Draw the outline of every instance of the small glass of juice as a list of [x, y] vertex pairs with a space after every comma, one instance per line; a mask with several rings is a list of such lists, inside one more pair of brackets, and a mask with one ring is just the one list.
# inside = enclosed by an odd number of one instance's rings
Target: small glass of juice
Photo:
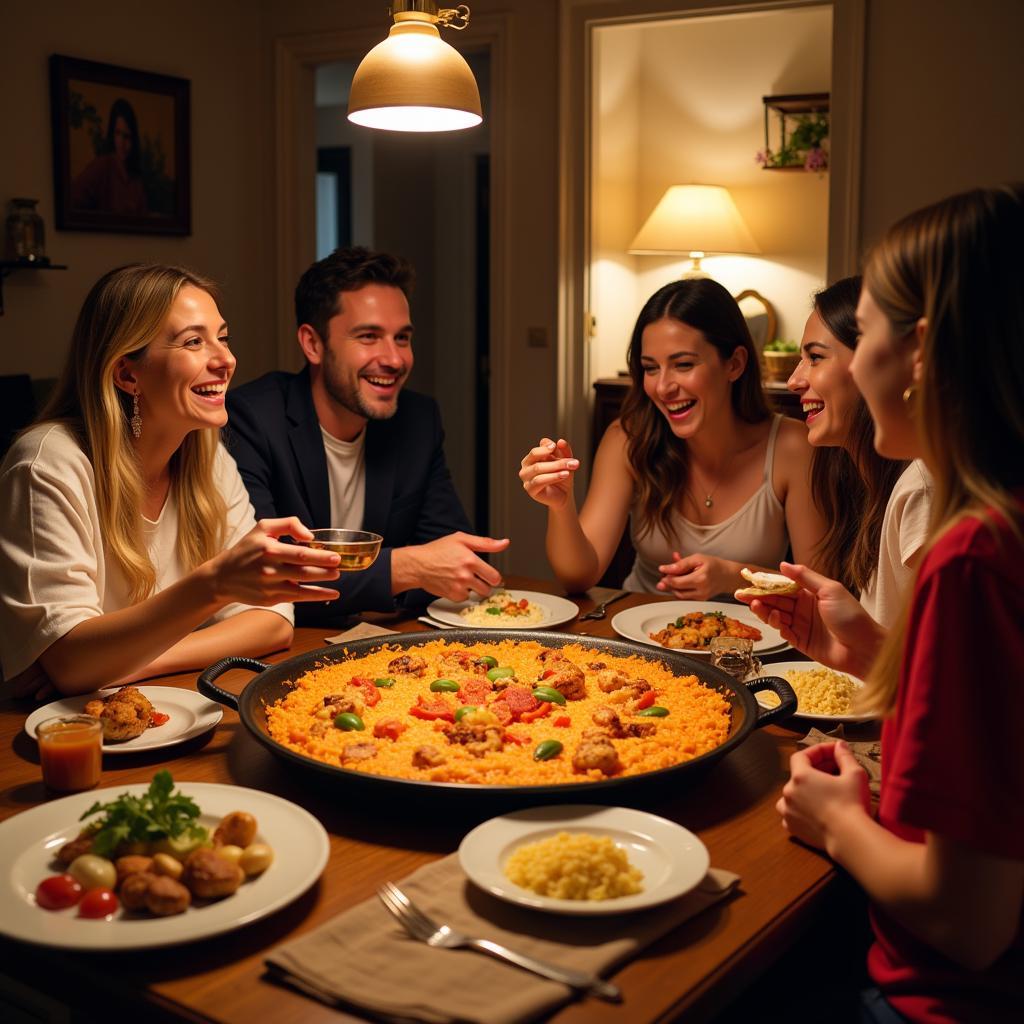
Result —
[[85, 714], [50, 718], [39, 724], [36, 731], [44, 784], [50, 789], [63, 792], [83, 791], [95, 787], [101, 779], [103, 726], [99, 719]]

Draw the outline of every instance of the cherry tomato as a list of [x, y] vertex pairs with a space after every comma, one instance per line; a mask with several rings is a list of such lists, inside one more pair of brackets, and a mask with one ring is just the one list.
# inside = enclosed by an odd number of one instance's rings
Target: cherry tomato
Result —
[[78, 903], [82, 896], [83, 890], [81, 885], [71, 876], [67, 874], [49, 876], [39, 884], [36, 890], [36, 904], [46, 910], [55, 910], [68, 908]]
[[110, 888], [97, 888], [90, 890], [82, 897], [78, 913], [79, 917], [96, 919], [109, 917], [116, 912], [119, 906], [118, 898]]

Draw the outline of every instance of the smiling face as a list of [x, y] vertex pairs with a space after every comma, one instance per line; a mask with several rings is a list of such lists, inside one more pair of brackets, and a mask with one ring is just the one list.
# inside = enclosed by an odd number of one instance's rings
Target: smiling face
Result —
[[400, 391], [413, 366], [412, 327], [407, 299], [401, 289], [390, 285], [368, 284], [358, 289], [341, 293], [339, 312], [328, 321], [328, 339], [318, 346], [319, 366], [318, 376], [328, 396], [345, 410], [364, 420], [389, 419], [395, 412]]
[[799, 395], [808, 430], [808, 440], [813, 446], [842, 447], [846, 445], [860, 397], [855, 383], [850, 373], [854, 352], [831, 334], [817, 312], [813, 311], [807, 320], [801, 343], [801, 360], [788, 382], [789, 389]]
[[860, 339], [851, 367], [852, 375], [867, 404], [875, 425], [875, 449], [882, 456], [892, 459], [911, 459], [921, 456], [921, 448], [907, 402], [903, 401], [903, 394], [914, 380], [914, 361], [918, 346], [914, 334], [898, 337], [892, 325], [865, 286], [862, 290], [857, 309], [857, 321]]
[[226, 423], [225, 394], [237, 361], [228, 346], [227, 327], [213, 297], [207, 292], [190, 284], [180, 289], [157, 336], [137, 359], [122, 358], [116, 369], [117, 384], [125, 391], [138, 393], [145, 436], [181, 437], [195, 429], [223, 427]]
[[702, 332], [678, 320], [666, 317], [648, 324], [643, 331], [641, 341], [641, 359], [645, 393], [665, 417], [673, 433], [680, 438], [691, 437], [704, 425], [731, 413], [731, 385], [741, 374], [746, 363], [746, 352], [741, 346], [727, 359], [723, 360], [716, 348], [706, 340]]

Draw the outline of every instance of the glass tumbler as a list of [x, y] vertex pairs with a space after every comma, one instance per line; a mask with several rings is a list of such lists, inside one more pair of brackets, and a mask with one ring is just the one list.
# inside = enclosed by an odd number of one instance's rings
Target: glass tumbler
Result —
[[86, 715], [52, 717], [40, 723], [36, 730], [44, 784], [53, 791], [73, 792], [91, 789], [99, 783], [101, 773], [103, 728], [100, 719]]

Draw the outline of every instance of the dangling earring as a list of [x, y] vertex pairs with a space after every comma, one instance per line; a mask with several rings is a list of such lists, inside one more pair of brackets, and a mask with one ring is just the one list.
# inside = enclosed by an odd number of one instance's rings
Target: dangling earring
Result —
[[142, 418], [140, 412], [139, 393], [136, 391], [133, 395], [132, 415], [130, 421], [130, 425], [132, 433], [135, 439], [140, 439], [142, 431]]
[[904, 391], [902, 395], [902, 400], [904, 404], [909, 406], [914, 401], [917, 391], [917, 385], [911, 383]]

